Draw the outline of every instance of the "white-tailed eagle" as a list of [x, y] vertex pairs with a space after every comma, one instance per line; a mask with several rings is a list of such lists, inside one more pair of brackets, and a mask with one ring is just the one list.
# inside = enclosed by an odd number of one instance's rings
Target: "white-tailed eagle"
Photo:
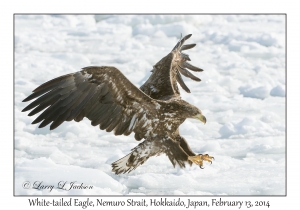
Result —
[[131, 153], [111, 164], [116, 174], [130, 172], [142, 164], [150, 157], [164, 153], [167, 155], [174, 167], [177, 163], [181, 167], [185, 167], [185, 163], [194, 163], [202, 167], [204, 160], [210, 162], [214, 159], [208, 155], [197, 155], [191, 150], [186, 141], [179, 133], [179, 126], [184, 122], [186, 118], [194, 118], [206, 123], [206, 119], [200, 109], [181, 99], [177, 81], [185, 91], [191, 92], [182, 80], [181, 74], [194, 80], [201, 81], [185, 68], [195, 71], [204, 71], [188, 63], [189, 57], [181, 51], [195, 47], [195, 44], [183, 45], [184, 41], [192, 36], [188, 35], [179, 41], [171, 52], [163, 58], [153, 67], [152, 74], [148, 80], [139, 89], [130, 82], [117, 68], [109, 66], [103, 66], [99, 67], [95, 66], [85, 67], [81, 71], [61, 76], [47, 82], [36, 88], [30, 96], [22, 101], [25, 102], [38, 98], [21, 111], [27, 111], [33, 109], [28, 115], [32, 116], [44, 110], [31, 124], [40, 123], [39, 129], [51, 123], [50, 128], [52, 130], [56, 128], [65, 121], [81, 121], [84, 117], [88, 118], [93, 126], [99, 126], [100, 129], [109, 132], [114, 131], [114, 135], [128, 135], [134, 132], [136, 140], [145, 140], [134, 148]]

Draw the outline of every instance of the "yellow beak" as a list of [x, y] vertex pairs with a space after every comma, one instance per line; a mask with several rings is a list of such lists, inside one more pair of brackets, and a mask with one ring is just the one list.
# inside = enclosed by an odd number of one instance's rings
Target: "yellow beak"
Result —
[[194, 118], [199, 120], [205, 124], [206, 124], [206, 117], [204, 115], [200, 114], [197, 114], [199, 115], [194, 116]]

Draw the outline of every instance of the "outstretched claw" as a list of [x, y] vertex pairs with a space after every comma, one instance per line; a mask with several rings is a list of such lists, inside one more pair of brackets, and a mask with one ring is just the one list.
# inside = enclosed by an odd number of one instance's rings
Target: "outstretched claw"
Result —
[[214, 157], [211, 157], [211, 159], [210, 163], [212, 164], [212, 160], [215, 160]]
[[204, 169], [203, 165], [203, 161], [206, 161], [211, 163], [212, 165], [212, 160], [214, 160], [214, 157], [209, 156], [208, 154], [202, 155], [203, 154], [199, 154], [195, 156], [189, 156], [188, 159], [189, 160], [196, 164], [200, 166], [201, 169]]

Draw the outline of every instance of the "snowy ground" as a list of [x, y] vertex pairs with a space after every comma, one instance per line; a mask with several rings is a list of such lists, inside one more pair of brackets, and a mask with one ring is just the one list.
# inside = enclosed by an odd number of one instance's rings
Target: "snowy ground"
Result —
[[[152, 15], [125, 16], [93, 15], [67, 16], [63, 15], [51, 16], [25, 16], [15, 15], [15, 195], [62, 194], [109, 195], [285, 195], [285, 189], [285, 16], [215, 15], [164, 16]], [[196, 73], [203, 81], [199, 83], [184, 78], [192, 93], [188, 94], [181, 90], [183, 99], [199, 107], [207, 118], [206, 126], [194, 120], [187, 120], [180, 128], [181, 134], [186, 138], [195, 153], [208, 153], [216, 158], [212, 165], [206, 164], [204, 171], [195, 166], [182, 169], [173, 167], [166, 156], [153, 157], [130, 174], [116, 175], [111, 172], [111, 163], [130, 152], [138, 143], [132, 136], [115, 136], [90, 125], [88, 119], [79, 123], [67, 122], [51, 132], [48, 126], [42, 129], [30, 124], [37, 116], [29, 117], [20, 111], [28, 104], [21, 101], [35, 88], [46, 81], [61, 75], [77, 71], [86, 66], [95, 65], [109, 65], [117, 67], [136, 85], [140, 86], [147, 79], [154, 64], [170, 52], [182, 34], [194, 34], [186, 43], [197, 43], [195, 48], [188, 51], [193, 65], [203, 68], [204, 72]], [[48, 190], [24, 189], [22, 185], [26, 181], [33, 182], [38, 181], [45, 185], [56, 185], [61, 181], [81, 183], [94, 186], [93, 189], [67, 191], [58, 189]]]

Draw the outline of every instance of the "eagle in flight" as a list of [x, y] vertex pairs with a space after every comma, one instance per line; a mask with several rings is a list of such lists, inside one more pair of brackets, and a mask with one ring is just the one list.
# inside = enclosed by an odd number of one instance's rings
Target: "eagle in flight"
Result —
[[212, 162], [213, 157], [208, 155], [196, 154], [191, 150], [186, 141], [179, 133], [179, 126], [188, 118], [195, 118], [206, 124], [206, 119], [200, 109], [181, 99], [177, 83], [187, 92], [191, 92], [183, 81], [181, 75], [197, 81], [201, 81], [186, 69], [198, 72], [203, 70], [188, 63], [190, 57], [182, 51], [192, 48], [197, 44], [183, 45], [186, 40], [191, 37], [191, 34], [182, 38], [176, 45], [170, 53], [153, 66], [152, 74], [146, 82], [139, 89], [130, 82], [117, 68], [109, 66], [95, 66], [85, 67], [80, 71], [55, 78], [37, 87], [30, 96], [22, 101], [26, 102], [38, 98], [21, 111], [33, 110], [27, 115], [32, 116], [44, 110], [31, 124], [40, 123], [39, 129], [51, 123], [50, 130], [55, 129], [65, 121], [80, 121], [85, 117], [89, 119], [92, 125], [108, 132], [114, 131], [114, 135], [128, 135], [134, 132], [136, 141], [145, 140], [139, 144], [126, 156], [112, 163], [112, 171], [117, 174], [130, 172], [145, 162], [149, 157], [165, 153], [175, 168], [177, 164], [183, 169], [186, 163], [199, 165], [202, 169], [203, 161]]

